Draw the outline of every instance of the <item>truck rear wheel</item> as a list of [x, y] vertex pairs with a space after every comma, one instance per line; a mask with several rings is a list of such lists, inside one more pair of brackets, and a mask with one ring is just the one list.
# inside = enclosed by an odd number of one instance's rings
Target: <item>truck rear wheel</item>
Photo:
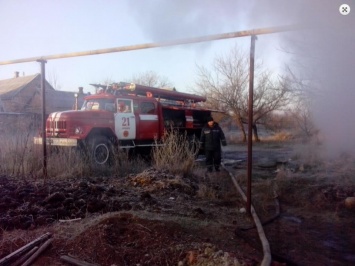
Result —
[[113, 153], [113, 145], [109, 139], [105, 137], [99, 137], [94, 139], [91, 143], [91, 156], [94, 163], [98, 165], [104, 165], [109, 164], [110, 160], [112, 159]]

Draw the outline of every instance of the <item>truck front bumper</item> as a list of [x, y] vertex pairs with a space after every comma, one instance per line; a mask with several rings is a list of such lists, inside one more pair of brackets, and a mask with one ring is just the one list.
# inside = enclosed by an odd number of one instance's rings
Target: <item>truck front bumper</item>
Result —
[[[61, 138], [46, 138], [46, 141], [47, 145], [56, 146], [77, 147], [78, 143], [77, 139]], [[41, 145], [42, 145], [43, 141], [43, 138], [41, 137], [34, 137], [34, 144]]]

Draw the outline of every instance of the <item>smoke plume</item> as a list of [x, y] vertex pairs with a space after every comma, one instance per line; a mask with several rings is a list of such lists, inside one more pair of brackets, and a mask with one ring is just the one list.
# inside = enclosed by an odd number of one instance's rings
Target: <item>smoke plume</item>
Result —
[[[173, 1], [155, 0], [148, 3], [132, 6], [132, 12], [148, 37], [153, 41], [177, 39], [183, 37], [194, 37], [203, 35], [258, 28], [294, 24], [301, 24], [305, 26], [305, 30], [294, 32], [273, 35], [279, 44], [281, 50], [285, 52], [285, 58], [291, 59], [285, 63], [298, 74], [300, 79], [306, 80], [308, 96], [312, 98], [312, 108], [316, 126], [320, 129], [320, 133], [325, 141], [329, 154], [336, 154], [340, 152], [346, 152], [355, 153], [355, 83], [355, 50], [355, 2], [348, 0], [294, 0], [290, 1], [278, 0], [260, 1], [222, 0], [218, 1], [210, 0], [191, 0]], [[348, 4], [352, 10], [348, 15], [342, 15], [339, 10], [340, 4]], [[255, 49], [261, 49], [258, 45]]]

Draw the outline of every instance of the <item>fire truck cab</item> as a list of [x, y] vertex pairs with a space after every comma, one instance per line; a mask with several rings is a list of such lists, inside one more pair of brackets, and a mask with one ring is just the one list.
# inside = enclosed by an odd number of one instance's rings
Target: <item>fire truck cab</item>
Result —
[[48, 145], [57, 146], [77, 147], [88, 149], [93, 160], [97, 164], [106, 164], [112, 156], [116, 149], [132, 149], [147, 148], [162, 144], [162, 140], [167, 131], [174, 130], [187, 136], [193, 142], [199, 138], [203, 126], [213, 110], [202, 107], [201, 103], [206, 101], [206, 98], [198, 95], [139, 85], [130, 83], [122, 82], [110, 85], [90, 84], [96, 87], [97, 93], [86, 97], [81, 109], [51, 113], [46, 122], [46, 136], [34, 137], [34, 144], [42, 144], [45, 138]]

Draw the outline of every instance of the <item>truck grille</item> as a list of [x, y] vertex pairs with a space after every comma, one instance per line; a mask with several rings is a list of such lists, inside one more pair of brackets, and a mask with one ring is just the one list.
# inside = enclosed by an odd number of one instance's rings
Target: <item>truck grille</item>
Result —
[[66, 129], [66, 121], [53, 121], [54, 125], [54, 128], [57, 129]]
[[62, 132], [66, 130], [66, 121], [47, 121], [46, 125], [47, 129], [47, 132]]

